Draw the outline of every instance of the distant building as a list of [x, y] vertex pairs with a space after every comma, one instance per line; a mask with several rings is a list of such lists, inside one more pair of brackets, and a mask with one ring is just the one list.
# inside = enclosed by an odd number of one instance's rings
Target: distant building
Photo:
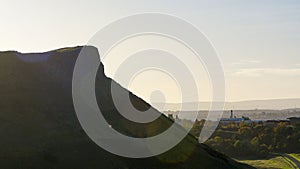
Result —
[[233, 110], [231, 110], [230, 115], [230, 119], [231, 119], [235, 118], [233, 116]]
[[222, 118], [220, 119], [220, 123], [225, 124], [236, 123], [247, 122], [251, 122], [251, 121], [250, 119], [245, 117], [239, 118], [238, 119], [235, 115], [234, 117], [233, 110], [231, 110], [230, 113], [230, 118]]
[[244, 119], [242, 118], [221, 118], [220, 123], [226, 124], [234, 122], [235, 123], [239, 123], [244, 121]]

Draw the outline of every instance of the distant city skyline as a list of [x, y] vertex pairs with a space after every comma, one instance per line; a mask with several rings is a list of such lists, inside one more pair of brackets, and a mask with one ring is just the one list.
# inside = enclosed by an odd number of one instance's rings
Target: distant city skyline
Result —
[[[269, 0], [235, 1], [225, 0], [185, 1], [173, 0], [161, 1], [157, 0], [147, 1], [130, 0], [126, 1], [116, 0], [109, 1], [95, 0], [78, 1], [62, 0], [47, 0], [43, 1], [33, 0], [24, 1], [10, 0], [3, 0], [0, 7], [0, 20], [1, 24], [0, 33], [0, 51], [15, 50], [22, 52], [41, 52], [64, 47], [72, 46], [85, 45], [94, 34], [105, 25], [121, 17], [143, 12], [153, 12], [170, 14], [184, 19], [194, 25], [206, 35], [215, 47], [223, 64], [227, 84], [226, 93], [228, 101], [269, 99], [274, 98], [300, 98], [300, 1], [294, 0]], [[149, 102], [153, 84], [144, 82], [142, 77], [138, 77], [131, 87], [132, 91]], [[171, 88], [166, 89], [167, 102], [178, 102], [179, 94], [175, 94], [178, 90]], [[210, 88], [204, 85], [205, 92], [200, 93], [202, 101], [210, 100]], [[104, 61], [107, 74], [112, 73], [114, 62]], [[161, 78], [157, 80], [166, 83], [160, 88], [165, 89], [169, 84]], [[194, 100], [185, 100], [189, 102]]]

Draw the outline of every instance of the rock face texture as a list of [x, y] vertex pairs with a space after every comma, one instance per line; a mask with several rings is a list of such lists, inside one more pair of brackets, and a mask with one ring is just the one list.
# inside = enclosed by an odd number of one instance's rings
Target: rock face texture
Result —
[[[14, 51], [0, 52], [0, 144], [0, 168], [74, 168], [137, 169], [156, 169], [161, 168], [168, 169], [194, 169], [198, 168], [211, 169], [217, 168], [224, 169], [236, 169], [251, 168], [253, 167], [238, 163], [222, 154], [219, 153], [202, 144], [198, 144], [196, 139], [192, 136], [188, 135], [176, 146], [164, 154], [150, 158], [136, 159], [121, 157], [110, 153], [97, 146], [86, 134], [83, 130], [77, 118], [74, 108], [72, 97], [72, 78], [74, 66], [82, 47], [75, 47], [73, 48], [65, 48], [43, 53], [28, 54], [24, 54]], [[173, 121], [162, 115], [154, 121], [146, 124], [136, 123], [128, 120], [118, 113], [112, 101], [110, 90], [111, 83], [117, 83], [104, 75], [104, 66], [101, 63], [96, 80], [96, 97], [100, 108], [106, 120], [113, 128], [126, 135], [137, 137], [147, 137], [156, 135], [162, 132], [172, 125]], [[135, 107], [141, 110], [148, 110], [151, 106], [133, 94], [130, 94], [130, 98]], [[89, 50], [95, 50], [97, 53], [97, 48], [89, 47]], [[125, 89], [119, 86], [120, 92]]]

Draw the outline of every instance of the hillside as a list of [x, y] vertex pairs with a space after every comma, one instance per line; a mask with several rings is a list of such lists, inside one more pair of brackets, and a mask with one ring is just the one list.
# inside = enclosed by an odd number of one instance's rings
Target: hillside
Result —
[[[141, 168], [181, 168], [200, 168], [211, 169], [215, 168], [232, 169], [253, 168], [246, 165], [238, 163], [231, 159], [215, 151], [204, 145], [198, 143], [194, 137], [189, 135], [174, 148], [163, 154], [155, 157], [140, 159], [134, 159], [117, 156], [106, 151], [97, 146], [85, 133], [81, 127], [76, 116], [74, 109], [72, 97], [72, 75], [75, 62], [82, 47], [75, 47], [73, 48], [66, 48], [43, 53], [29, 54], [24, 54], [12, 51], [4, 52], [0, 52], [0, 92], [2, 97], [0, 100], [0, 168], [102, 168], [111, 169], [116, 168], [120, 169], [130, 168], [134, 169]], [[115, 82], [111, 79], [106, 77], [104, 73], [104, 68], [101, 63], [96, 80], [96, 95], [100, 109], [106, 119], [115, 129], [124, 134], [136, 137], [147, 137], [159, 134], [170, 126], [173, 122], [163, 115], [151, 123], [141, 124], [135, 123], [128, 120], [118, 113], [112, 102], [110, 92], [110, 84]], [[141, 110], [150, 108], [151, 106], [133, 94], [130, 95], [131, 99], [134, 105]], [[90, 46], [88, 50], [98, 50]], [[120, 92], [125, 89], [119, 86]]]

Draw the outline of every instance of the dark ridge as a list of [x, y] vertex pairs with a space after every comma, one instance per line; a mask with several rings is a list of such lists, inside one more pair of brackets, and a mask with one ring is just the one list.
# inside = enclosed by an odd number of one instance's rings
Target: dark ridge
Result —
[[[117, 156], [106, 151], [96, 145], [86, 134], [81, 127], [76, 116], [73, 104], [72, 95], [72, 78], [74, 66], [82, 47], [75, 47], [73, 48], [65, 48], [42, 53], [32, 54], [24, 54], [12, 51], [8, 52], [0, 52], [0, 92], [2, 97], [0, 100], [0, 134], [1, 138], [0, 143], [0, 168], [77, 168], [136, 169], [144, 168], [147, 169], [155, 169], [159, 168], [170, 169], [194, 169], [198, 168], [211, 169], [217, 168], [228, 169], [244, 169], [252, 167], [239, 163], [213, 150], [207, 146], [202, 144], [198, 144], [197, 140], [192, 136], [188, 135], [176, 146], [167, 152], [159, 156], [141, 159], [134, 159]], [[120, 91], [126, 90], [119, 85], [113, 80], [105, 76], [103, 65], [101, 63], [96, 80], [96, 95], [99, 106], [105, 118], [115, 129], [124, 134], [136, 137], [147, 137], [156, 135], [164, 131], [174, 123], [164, 115], [162, 115], [154, 121], [146, 124], [135, 123], [124, 118], [115, 108], [111, 98], [110, 89], [111, 83], [115, 83]], [[132, 102], [138, 109], [143, 110], [149, 109], [152, 107], [140, 98], [131, 93], [130, 98]], [[98, 50], [93, 47], [88, 47], [89, 50]], [[154, 109], [156, 113], [160, 113]]]

